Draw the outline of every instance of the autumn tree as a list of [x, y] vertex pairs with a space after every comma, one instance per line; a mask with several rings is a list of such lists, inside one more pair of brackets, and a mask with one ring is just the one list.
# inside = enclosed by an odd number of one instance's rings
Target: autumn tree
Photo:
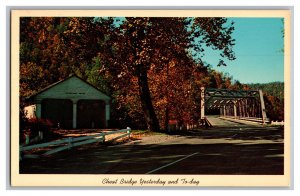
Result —
[[[232, 61], [235, 58], [232, 50], [234, 40], [230, 37], [233, 30], [233, 24], [227, 24], [227, 19], [223, 18], [156, 18], [146, 18], [125, 18], [124, 22], [118, 27], [114, 28], [110, 37], [107, 47], [102, 47], [103, 51], [100, 55], [102, 59], [108, 62], [106, 68], [121, 80], [124, 78], [136, 77], [137, 79], [141, 106], [145, 117], [148, 129], [152, 131], [159, 131], [159, 123], [153, 106], [150, 89], [149, 88], [148, 73], [151, 68], [159, 72], [164, 70], [168, 73], [168, 69], [163, 69], [174, 59], [178, 60], [177, 66], [190, 67], [200, 64], [202, 55], [204, 51], [204, 47], [211, 47], [216, 50], [220, 51], [221, 57], [225, 57]], [[221, 59], [219, 65], [223, 65], [226, 63]], [[184, 59], [192, 59], [193, 63], [189, 60], [181, 60]], [[195, 55], [195, 53], [201, 53], [201, 55]]]
[[97, 61], [93, 58], [97, 56], [98, 50], [105, 38], [106, 30], [113, 21], [107, 20], [96, 24], [93, 17], [78, 18], [76, 17], [71, 18], [59, 17], [25, 17], [20, 19], [20, 88], [21, 86], [20, 92], [22, 96], [27, 96], [49, 85], [50, 84], [66, 78], [71, 74], [77, 74], [87, 80], [88, 69], [93, 65], [97, 66]]

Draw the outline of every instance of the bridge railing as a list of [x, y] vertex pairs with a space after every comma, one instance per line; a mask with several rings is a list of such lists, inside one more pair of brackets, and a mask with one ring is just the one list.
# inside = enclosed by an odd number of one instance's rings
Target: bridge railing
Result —
[[225, 119], [227, 118], [236, 120], [240, 120], [254, 122], [263, 124], [268, 123], [270, 123], [270, 120], [268, 118], [263, 120], [262, 118], [252, 117], [245, 117], [235, 116], [237, 117], [233, 116], [221, 116], [221, 118], [225, 118]]
[[[63, 139], [44, 143], [26, 146], [21, 146], [19, 151], [20, 153], [20, 160], [22, 160], [22, 158], [26, 158], [33, 157], [31, 158], [39, 157], [39, 155], [26, 155], [22, 156], [23, 152], [25, 151], [42, 148], [50, 147], [54, 149], [52, 149], [42, 154], [42, 156], [46, 156], [49, 155], [65, 150], [70, 149], [73, 147], [75, 147], [87, 144], [98, 142], [116, 141], [117, 140], [126, 137], [130, 138], [131, 130], [129, 127], [126, 129], [122, 129], [120, 130], [103, 133], [95, 134], [90, 136], [76, 137], [70, 137]], [[125, 133], [121, 135], [116, 137], [106, 141], [105, 136], [106, 136], [114, 134], [118, 134], [119, 133]]]

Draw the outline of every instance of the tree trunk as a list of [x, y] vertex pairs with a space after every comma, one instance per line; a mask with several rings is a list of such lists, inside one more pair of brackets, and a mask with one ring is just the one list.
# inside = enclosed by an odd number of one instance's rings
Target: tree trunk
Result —
[[169, 91], [168, 93], [169, 85], [169, 66], [167, 61], [166, 64], [166, 84], [167, 82], [166, 89], [166, 100], [167, 102], [165, 110], [165, 131], [168, 132], [169, 130]]
[[165, 111], [165, 132], [169, 132], [169, 108], [167, 104]]
[[142, 107], [146, 121], [148, 129], [148, 130], [153, 131], [160, 131], [159, 124], [158, 120], [154, 111], [154, 106], [153, 108], [151, 97], [149, 88], [148, 83], [147, 75], [147, 71], [143, 66], [139, 66], [138, 75], [139, 94], [140, 96]]

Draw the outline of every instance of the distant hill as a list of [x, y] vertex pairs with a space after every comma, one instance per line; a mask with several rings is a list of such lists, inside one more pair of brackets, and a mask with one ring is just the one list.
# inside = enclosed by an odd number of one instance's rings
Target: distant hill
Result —
[[257, 83], [247, 84], [250, 88], [254, 90], [258, 90], [260, 89], [265, 93], [272, 96], [279, 98], [282, 102], [284, 98], [284, 82], [271, 82], [269, 83]]

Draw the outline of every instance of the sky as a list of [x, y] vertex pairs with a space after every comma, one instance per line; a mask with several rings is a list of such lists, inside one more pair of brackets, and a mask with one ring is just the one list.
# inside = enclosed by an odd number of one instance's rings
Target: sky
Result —
[[218, 67], [216, 66], [220, 57], [217, 53], [211, 50], [207, 50], [203, 60], [212, 65], [212, 68], [216, 70], [226, 72], [233, 77], [234, 80], [238, 80], [242, 83], [265, 83], [277, 81], [284, 82], [284, 55], [282, 51], [283, 47], [283, 36], [282, 32], [283, 26], [283, 22], [281, 18], [230, 18], [230, 21], [235, 21], [235, 29], [233, 33], [233, 38], [236, 39], [236, 45], [233, 47], [236, 55], [236, 60], [232, 61], [226, 61], [228, 66]]
[[[220, 56], [218, 52], [209, 48], [205, 48], [205, 56], [201, 59], [205, 62], [211, 65], [213, 69], [226, 73], [233, 77], [233, 80], [237, 80], [243, 83], [265, 83], [278, 81], [283, 82], [284, 80], [284, 55], [282, 51], [284, 47], [284, 40], [282, 32], [284, 24], [282, 18], [238, 18], [228, 18], [229, 25], [233, 20], [235, 29], [232, 36], [235, 40], [236, 44], [233, 49], [237, 60], [231, 61], [224, 59], [227, 65], [220, 67], [216, 66], [219, 62]], [[119, 24], [125, 18], [119, 17], [120, 21], [114, 24]]]

